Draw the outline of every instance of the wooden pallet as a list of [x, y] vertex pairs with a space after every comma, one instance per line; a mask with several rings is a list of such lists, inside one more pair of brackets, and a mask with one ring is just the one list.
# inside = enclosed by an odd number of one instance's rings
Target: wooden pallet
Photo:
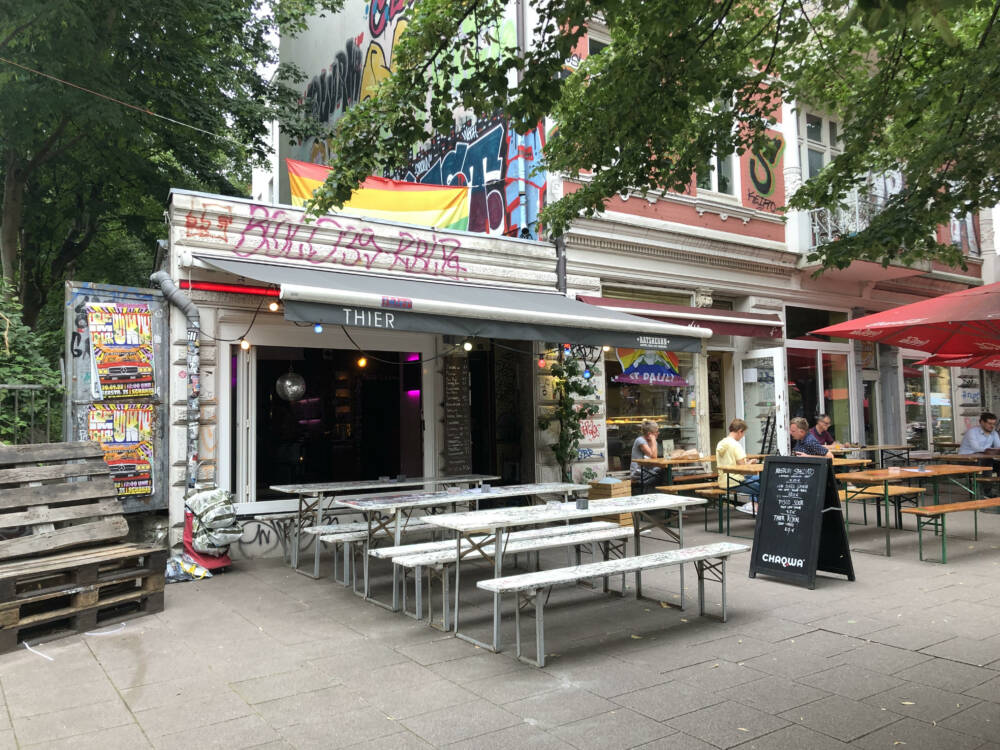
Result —
[[91, 442], [0, 446], [0, 530], [7, 530], [0, 538], [0, 561], [54, 552], [70, 548], [120, 540], [128, 533], [128, 527], [100, 446]]
[[22, 641], [36, 642], [76, 632], [84, 632], [112, 619], [118, 620], [137, 615], [161, 611], [163, 607], [164, 574], [167, 550], [138, 544], [123, 544], [71, 552], [37, 559], [16, 561], [0, 566], [0, 652], [13, 649]]

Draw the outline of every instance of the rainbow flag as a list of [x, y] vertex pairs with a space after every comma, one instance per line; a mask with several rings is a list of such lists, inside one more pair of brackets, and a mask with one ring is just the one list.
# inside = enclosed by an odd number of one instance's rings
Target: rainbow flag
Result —
[[[373, 176], [368, 178], [343, 207], [341, 212], [371, 218], [377, 218], [443, 229], [467, 230], [469, 221], [470, 192], [468, 187], [443, 186], [393, 180]], [[311, 198], [314, 190], [324, 182], [330, 169], [326, 166], [286, 159], [289, 175], [292, 205], [302, 206]]]

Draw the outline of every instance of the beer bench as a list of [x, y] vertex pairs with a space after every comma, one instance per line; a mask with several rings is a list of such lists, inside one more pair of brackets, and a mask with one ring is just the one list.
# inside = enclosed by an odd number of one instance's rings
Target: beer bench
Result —
[[927, 560], [933, 562], [946, 563], [946, 515], [953, 512], [972, 511], [974, 520], [974, 540], [978, 540], [978, 511], [988, 508], [1000, 507], [1000, 498], [987, 498], [989, 499], [976, 500], [910, 508], [903, 508], [902, 513], [914, 515], [917, 521], [919, 559], [923, 562], [922, 541], [922, 529], [927, 526], [933, 527], [935, 534], [939, 534], [941, 539], [941, 560]]
[[[541, 668], [545, 666], [544, 623], [544, 604], [551, 586], [574, 583], [591, 578], [633, 573], [692, 562], [697, 569], [698, 581], [699, 615], [704, 615], [704, 584], [706, 576], [721, 583], [722, 593], [722, 621], [726, 621], [725, 562], [731, 555], [749, 551], [749, 546], [725, 542], [710, 544], [606, 561], [479, 581], [476, 587], [496, 594], [515, 593], [518, 599], [515, 609], [516, 635], [516, 652], [518, 659]], [[521, 645], [520, 611], [526, 604], [533, 604], [535, 611], [536, 658], [532, 660], [522, 656]], [[681, 609], [685, 608], [683, 587], [681, 593]]]
[[[367, 542], [369, 537], [369, 524], [365, 522], [352, 522], [350, 523], [305, 527], [302, 532], [318, 537], [319, 542], [333, 546], [333, 578], [346, 586], [352, 586], [353, 590], [358, 594], [356, 568], [353, 562], [355, 557], [354, 544]], [[401, 529], [401, 534], [430, 533], [434, 531], [433, 527], [421, 518], [410, 518]], [[337, 545], [343, 546], [343, 579], [337, 579]]]
[[[580, 564], [580, 547], [586, 545], [593, 549], [595, 556], [599, 548], [606, 561], [613, 552], [621, 557], [625, 557], [625, 543], [634, 533], [633, 527], [607, 522], [593, 522], [584, 524], [557, 526], [512, 533], [507, 539], [503, 549], [504, 555], [528, 554], [561, 547], [576, 547], [576, 563]], [[431, 589], [434, 577], [440, 580], [442, 593], [442, 617], [443, 629], [447, 631], [449, 622], [448, 603], [449, 567], [455, 563], [457, 556], [456, 542], [449, 540], [446, 548], [417, 554], [405, 554], [392, 557], [392, 562], [404, 571], [403, 612], [417, 619], [422, 618], [422, 576], [425, 569], [428, 575], [428, 623], [432, 620]], [[414, 570], [415, 596], [415, 612], [411, 615], [406, 610], [405, 570]], [[488, 557], [495, 555], [495, 545], [491, 543], [480, 547], [475, 550]], [[462, 549], [472, 551], [473, 544], [465, 544]]]
[[[887, 496], [893, 503], [896, 513], [896, 528], [902, 528], [901, 506], [903, 501], [911, 501], [916, 505], [919, 501], [919, 496], [925, 492], [927, 488], [904, 485], [888, 485], [885, 491], [875, 488], [849, 488], [838, 493], [845, 509], [845, 523], [849, 523], [849, 503], [858, 502], [862, 503], [864, 525], [867, 525], [867, 506], [869, 501], [874, 501], [877, 515], [877, 523], [880, 523], [881, 513], [881, 507], [880, 502]], [[890, 523], [887, 517], [886, 524]]]

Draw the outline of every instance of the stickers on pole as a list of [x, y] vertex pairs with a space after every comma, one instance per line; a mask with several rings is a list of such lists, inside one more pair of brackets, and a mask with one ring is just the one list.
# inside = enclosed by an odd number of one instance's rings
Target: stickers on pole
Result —
[[87, 316], [92, 350], [91, 363], [92, 396], [95, 400], [128, 399], [154, 396], [152, 322], [148, 305], [139, 303], [94, 303], [87, 306]]
[[154, 405], [150, 404], [91, 404], [88, 413], [88, 437], [101, 445], [119, 497], [150, 495], [153, 491], [153, 429]]

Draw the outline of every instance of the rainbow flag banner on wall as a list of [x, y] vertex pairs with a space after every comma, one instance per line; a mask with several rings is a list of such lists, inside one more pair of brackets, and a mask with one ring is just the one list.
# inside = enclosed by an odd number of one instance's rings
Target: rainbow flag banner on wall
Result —
[[[343, 207], [341, 211], [354, 215], [445, 229], [467, 230], [469, 223], [470, 192], [468, 187], [443, 186], [393, 180], [373, 176], [368, 178]], [[312, 197], [313, 191], [325, 181], [330, 168], [320, 165], [287, 159], [292, 205], [302, 206]]]

